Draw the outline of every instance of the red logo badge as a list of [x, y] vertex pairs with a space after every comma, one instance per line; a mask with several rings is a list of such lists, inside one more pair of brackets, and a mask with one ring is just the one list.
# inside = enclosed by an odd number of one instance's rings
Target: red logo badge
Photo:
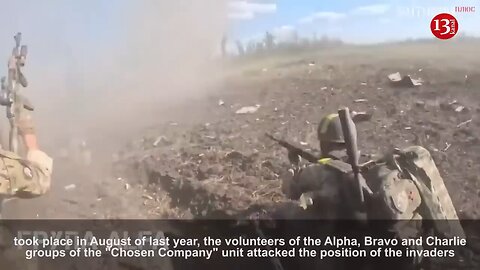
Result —
[[456, 18], [452, 15], [447, 13], [443, 13], [436, 15], [432, 20], [430, 25], [433, 35], [438, 38], [443, 40], [450, 39], [454, 37], [458, 31], [458, 22]]

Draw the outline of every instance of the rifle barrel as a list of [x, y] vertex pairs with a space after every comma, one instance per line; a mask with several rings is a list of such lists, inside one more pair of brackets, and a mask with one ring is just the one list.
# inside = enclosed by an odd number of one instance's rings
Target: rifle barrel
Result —
[[299, 156], [308, 161], [312, 163], [316, 163], [317, 162], [319, 158], [312, 154], [306, 151], [287, 142], [286, 141], [274, 138], [273, 136], [267, 133], [266, 132], [266, 136], [276, 142], [280, 145], [285, 148], [289, 151], [289, 154], [293, 154]]

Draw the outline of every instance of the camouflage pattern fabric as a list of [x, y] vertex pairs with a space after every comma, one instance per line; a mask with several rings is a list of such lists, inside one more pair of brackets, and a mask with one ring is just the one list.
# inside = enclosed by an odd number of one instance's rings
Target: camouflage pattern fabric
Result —
[[22, 198], [29, 198], [39, 196], [45, 194], [50, 189], [53, 160], [43, 152], [38, 150], [29, 151], [26, 161], [10, 151], [0, 150], [0, 195], [14, 196]]
[[429, 152], [425, 148], [418, 146], [412, 146], [399, 151], [397, 159], [399, 164], [403, 171], [415, 184], [418, 189], [422, 199], [425, 217], [434, 221], [437, 231], [447, 237], [452, 237], [456, 236], [464, 238], [465, 234], [459, 220], [454, 206], [450, 196], [442, 178]]
[[[436, 231], [443, 236], [450, 237], [456, 236], [464, 238], [465, 234], [458, 218], [457, 214], [450, 196], [442, 178], [429, 152], [425, 148], [418, 146], [412, 146], [401, 150], [397, 148], [381, 162], [369, 170], [366, 177], [369, 184], [375, 191], [376, 210], [370, 218], [401, 220], [432, 220]], [[382, 202], [383, 208], [379, 208], [379, 202]]]
[[[429, 219], [437, 221], [437, 229], [447, 235], [464, 237], [463, 229], [458, 221], [458, 217], [442, 178], [428, 151], [420, 146], [413, 146], [398, 151], [390, 157], [388, 161], [380, 161], [366, 172], [367, 182], [374, 191], [374, 196], [376, 211], [370, 216], [375, 219], [394, 220], [406, 220]], [[351, 171], [351, 166], [337, 159], [325, 158], [320, 160], [317, 164], [311, 164], [302, 168], [298, 168], [292, 172], [293, 176], [284, 182], [283, 191], [292, 199], [299, 199], [302, 194], [315, 192], [316, 196], [324, 197], [333, 203], [340, 193], [347, 196], [349, 192], [342, 192], [342, 189], [350, 189], [349, 183], [340, 179]], [[377, 203], [381, 203], [382, 207]]]
[[320, 159], [316, 164], [309, 164], [305, 166], [291, 170], [291, 176], [283, 179], [282, 190], [290, 199], [296, 200], [300, 200], [300, 204], [304, 209], [308, 209], [314, 211], [318, 214], [318, 219], [354, 219], [353, 212], [357, 210], [356, 204], [351, 195], [354, 188], [352, 180], [350, 179], [352, 170], [350, 165], [330, 155], [326, 156], [331, 156]]
[[[38, 150], [29, 151], [26, 161], [11, 151], [0, 150], [0, 196], [13, 196], [23, 198], [29, 198], [39, 196], [45, 193], [50, 189], [52, 166], [52, 159], [43, 152]], [[12, 236], [9, 229], [0, 223], [0, 263], [2, 270], [4, 265], [13, 270], [34, 270], [38, 269], [38, 265], [35, 259], [29, 260], [25, 260], [24, 250], [13, 246]]]
[[374, 191], [373, 199], [376, 205], [377, 211], [373, 211], [369, 218], [387, 220], [409, 220], [413, 218], [421, 203], [421, 198], [418, 190], [412, 180], [401, 177], [400, 178], [399, 171], [390, 169], [385, 164], [381, 164], [371, 170], [367, 176], [367, 180]]

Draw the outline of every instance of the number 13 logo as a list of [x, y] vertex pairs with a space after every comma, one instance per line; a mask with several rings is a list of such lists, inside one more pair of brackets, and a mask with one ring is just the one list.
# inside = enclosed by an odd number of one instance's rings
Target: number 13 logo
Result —
[[449, 39], [456, 35], [458, 31], [458, 22], [455, 17], [450, 14], [444, 13], [440, 14], [439, 14], [433, 18], [430, 25], [433, 35], [440, 39]]

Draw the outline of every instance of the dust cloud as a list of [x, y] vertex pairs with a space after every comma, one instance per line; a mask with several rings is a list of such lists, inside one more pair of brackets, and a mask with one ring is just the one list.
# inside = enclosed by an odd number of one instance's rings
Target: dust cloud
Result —
[[[84, 137], [101, 145], [121, 143], [134, 131], [163, 120], [175, 114], [172, 108], [176, 105], [207, 94], [214, 86], [221, 67], [216, 57], [221, 38], [227, 27], [227, 2], [223, 0], [182, 0], [160, 1], [150, 0], [134, 1], [120, 0], [115, 2], [94, 0], [79, 1], [67, 0], [63, 1], [47, 0], [43, 1], [27, 0], [17, 0], [3, 5], [0, 11], [0, 57], [6, 61], [13, 45], [13, 34], [18, 31], [23, 33], [24, 41], [29, 47], [29, 55], [25, 73], [30, 84], [28, 88], [22, 90], [37, 107], [34, 115], [39, 132], [40, 140], [51, 152], [72, 137]], [[6, 75], [6, 64], [0, 71]]]

